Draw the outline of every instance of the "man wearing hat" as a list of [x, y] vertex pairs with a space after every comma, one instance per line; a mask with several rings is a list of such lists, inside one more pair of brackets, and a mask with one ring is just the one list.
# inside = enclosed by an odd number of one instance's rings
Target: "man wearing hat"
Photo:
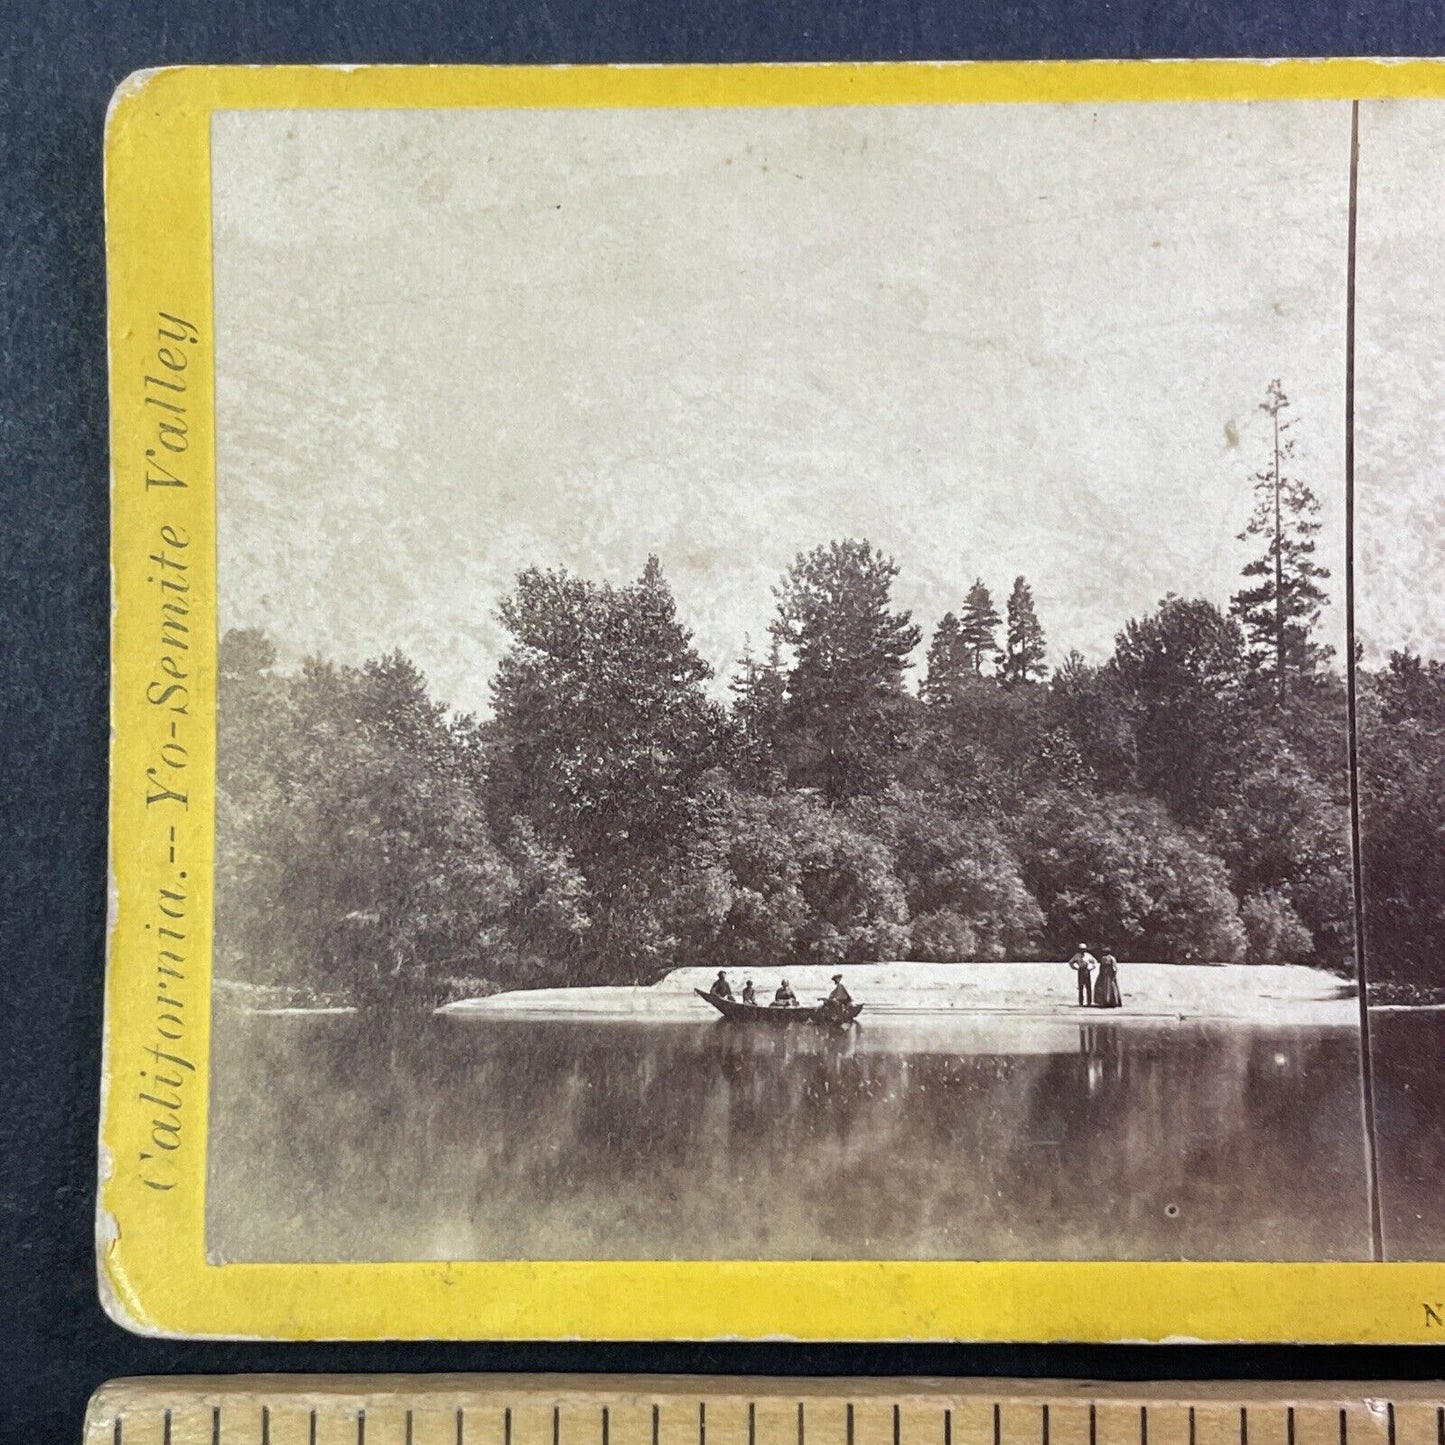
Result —
[[852, 1003], [851, 997], [843, 982], [843, 976], [839, 972], [831, 976], [834, 986], [827, 998], [826, 1003], [841, 1008]]
[[732, 999], [733, 993], [724, 971], [720, 969], [710, 991], [713, 997], [721, 999]]
[[1091, 1006], [1093, 996], [1092, 981], [1097, 962], [1089, 952], [1086, 945], [1081, 942], [1069, 963], [1070, 968], [1075, 972], [1077, 985], [1077, 1002], [1079, 1006]]

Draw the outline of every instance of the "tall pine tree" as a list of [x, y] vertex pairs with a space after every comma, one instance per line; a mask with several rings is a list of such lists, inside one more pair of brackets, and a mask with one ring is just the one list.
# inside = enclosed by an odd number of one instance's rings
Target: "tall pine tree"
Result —
[[1001, 672], [1003, 680], [1010, 684], [1022, 684], [1042, 679], [1049, 672], [1045, 662], [1045, 636], [1037, 616], [1031, 587], [1021, 574], [1015, 579], [1007, 604], [1007, 623], [1005, 652]]
[[732, 714], [735, 733], [737, 771], [749, 785], [768, 791], [781, 780], [777, 752], [782, 733], [787, 689], [787, 676], [778, 639], [774, 636], [766, 660], [759, 660], [748, 638], [728, 686], [733, 695]]
[[931, 705], [945, 705], [956, 700], [965, 681], [971, 674], [971, 661], [961, 641], [959, 620], [951, 610], [940, 620], [929, 646], [927, 657], [927, 671], [921, 690], [922, 700]]
[[890, 602], [891, 587], [899, 569], [892, 559], [863, 540], [846, 539], [798, 555], [776, 591], [777, 613], [771, 629], [774, 639], [793, 654], [785, 715], [791, 785], [819, 788], [830, 801], [840, 801], [885, 783], [907, 742], [908, 702], [902, 679], [921, 634], [906, 612], [893, 612]]
[[1270, 382], [1262, 409], [1271, 422], [1271, 448], [1266, 467], [1254, 476], [1254, 510], [1239, 540], [1262, 540], [1265, 549], [1242, 569], [1243, 576], [1254, 581], [1232, 597], [1232, 612], [1244, 630], [1255, 676], [1272, 687], [1280, 701], [1286, 699], [1292, 682], [1307, 681], [1332, 655], [1332, 649], [1317, 642], [1313, 635], [1327, 596], [1320, 583], [1331, 575], [1313, 559], [1320, 525], [1318, 497], [1294, 471], [1296, 451], [1290, 405], [1279, 378]]
[[993, 603], [990, 591], [979, 577], [969, 589], [959, 622], [960, 643], [974, 675], [982, 676], [985, 662], [995, 662], [1001, 652], [997, 642], [997, 631], [1002, 621]]

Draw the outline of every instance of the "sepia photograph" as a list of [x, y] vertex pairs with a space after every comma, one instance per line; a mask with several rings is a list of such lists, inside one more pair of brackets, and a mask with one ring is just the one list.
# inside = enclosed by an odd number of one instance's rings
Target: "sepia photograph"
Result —
[[[1439, 1251], [1437, 1058], [1445, 990], [1438, 800], [1445, 791], [1445, 674], [1438, 654], [1445, 295], [1439, 112], [1428, 103], [1297, 102], [217, 112], [212, 121], [219, 646], [213, 988], [205, 1237], [212, 1263], [519, 1259], [1364, 1260]], [[1366, 912], [1357, 918], [1351, 759], [1357, 742]], [[1360, 537], [1352, 636], [1350, 501]]]
[[1360, 138], [1355, 527], [1356, 713], [1363, 938], [1368, 981], [1372, 1127], [1377, 1157], [1381, 1255], [1388, 1259], [1439, 1260], [1445, 1240], [1445, 1199], [1439, 1186], [1445, 1164], [1445, 1094], [1439, 1067], [1445, 1052], [1445, 613], [1445, 357], [1445, 108], [1438, 103], [1379, 102], [1360, 106]]

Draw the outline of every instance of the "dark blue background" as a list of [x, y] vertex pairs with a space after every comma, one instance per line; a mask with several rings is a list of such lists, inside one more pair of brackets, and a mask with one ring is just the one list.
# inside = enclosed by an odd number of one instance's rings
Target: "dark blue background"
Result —
[[5, 1086], [0, 1096], [0, 1334], [0, 1441], [76, 1440], [87, 1394], [110, 1375], [183, 1371], [452, 1369], [1095, 1374], [1115, 1377], [1245, 1375], [1389, 1377], [1445, 1374], [1433, 1351], [1217, 1350], [667, 1346], [254, 1346], [146, 1341], [128, 1336], [103, 1318], [96, 1301], [91, 1248], [104, 919], [107, 674], [107, 454], [101, 151], [103, 117], [113, 86], [132, 69], [179, 62], [710, 62], [771, 60], [1418, 54], [1445, 51], [1445, 6], [1438, 0], [1272, 5], [1245, 0], [981, 1], [963, 4], [781, 0], [731, 6], [688, 0], [514, 0], [510, 3], [356, 0], [296, 6], [169, 0], [114, 4], [0, 2], [0, 760], [0, 1000]]

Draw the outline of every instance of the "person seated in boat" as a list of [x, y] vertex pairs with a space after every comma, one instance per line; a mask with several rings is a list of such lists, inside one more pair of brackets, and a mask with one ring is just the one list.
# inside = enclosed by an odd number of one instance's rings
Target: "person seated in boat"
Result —
[[731, 987], [723, 970], [719, 970], [710, 990], [712, 997], [731, 1000], [733, 996]]
[[841, 974], [833, 974], [832, 979], [834, 986], [824, 1002], [836, 1008], [844, 1008], [852, 1004], [851, 996], [845, 985]]
[[775, 1008], [782, 1007], [798, 1007], [798, 1000], [787, 979], [783, 979], [775, 993], [775, 997], [770, 1006]]
[[741, 999], [744, 1004], [752, 1005], [756, 1004], [756, 992], [752, 979], [747, 977], [742, 990]]

